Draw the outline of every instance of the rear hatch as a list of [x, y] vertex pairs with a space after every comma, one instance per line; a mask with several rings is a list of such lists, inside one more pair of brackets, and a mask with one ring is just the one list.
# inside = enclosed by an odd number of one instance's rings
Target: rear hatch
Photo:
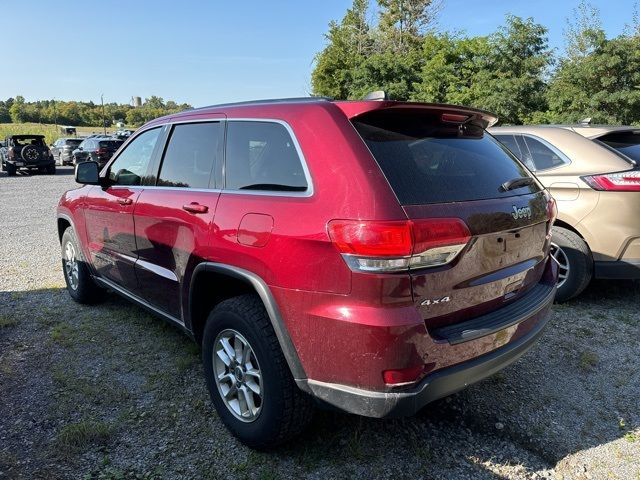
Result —
[[632, 129], [628, 130], [618, 130], [599, 136], [593, 140], [598, 143], [603, 144], [623, 156], [627, 160], [631, 160], [634, 166], [640, 165], [640, 129]]
[[102, 140], [98, 142], [98, 148], [96, 152], [99, 158], [104, 161], [110, 159], [116, 151], [124, 142], [120, 140]]
[[410, 268], [413, 296], [429, 330], [435, 337], [445, 327], [478, 317], [516, 302], [534, 289], [541, 281], [547, 258], [552, 200], [528, 170], [499, 143], [483, 131], [495, 118], [465, 109], [439, 106], [417, 107], [409, 103], [394, 107], [366, 112], [352, 118], [352, 123], [371, 151], [415, 229], [442, 228], [452, 233], [450, 244], [444, 246], [439, 259], [432, 255], [426, 264], [418, 262]]

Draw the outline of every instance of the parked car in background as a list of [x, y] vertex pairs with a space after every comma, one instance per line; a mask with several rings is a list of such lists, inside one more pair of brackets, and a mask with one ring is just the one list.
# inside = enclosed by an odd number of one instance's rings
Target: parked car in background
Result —
[[7, 137], [3, 143], [4, 147], [0, 151], [0, 163], [3, 169], [10, 176], [15, 175], [19, 170], [24, 169], [31, 172], [38, 171], [41, 173], [56, 174], [56, 168], [55, 161], [47, 144], [43, 135], [13, 135]]
[[526, 168], [484, 130], [498, 119], [489, 113], [465, 107], [388, 101], [335, 102], [316, 98], [266, 101], [208, 107], [154, 120], [138, 130], [102, 171], [91, 161], [76, 167], [76, 180], [86, 186], [63, 194], [58, 207], [58, 227], [66, 282], [70, 296], [79, 303], [97, 302], [108, 288], [184, 329], [202, 345], [204, 371], [211, 398], [223, 422], [237, 437], [252, 447], [264, 448], [284, 442], [305, 428], [311, 417], [311, 399], [356, 414], [377, 417], [412, 414], [430, 402], [460, 390], [514, 362], [540, 338], [555, 294], [558, 268], [550, 256], [550, 234], [555, 215], [555, 201]]
[[576, 125], [572, 126], [523, 126], [490, 128], [490, 133], [503, 143], [524, 163], [530, 168], [557, 200], [559, 213], [553, 231], [553, 254], [560, 267], [557, 300], [564, 301], [573, 298], [584, 290], [592, 278], [609, 279], [640, 279], [640, 171], [637, 164], [640, 159], [640, 128]]
[[100, 136], [85, 139], [72, 153], [73, 160], [73, 164], [76, 165], [79, 163], [91, 160], [97, 162], [100, 167], [104, 166], [116, 151], [124, 142], [121, 140], [109, 137]]
[[72, 152], [80, 145], [84, 138], [74, 138], [61, 138], [55, 141], [53, 145], [51, 145], [51, 152], [57, 165], [68, 165], [73, 164], [73, 156]]

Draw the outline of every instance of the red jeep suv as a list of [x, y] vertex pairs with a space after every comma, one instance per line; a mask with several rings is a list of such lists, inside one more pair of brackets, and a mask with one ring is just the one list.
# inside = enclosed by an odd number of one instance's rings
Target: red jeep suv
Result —
[[497, 119], [487, 112], [457, 106], [386, 101], [333, 101], [309, 98], [228, 104], [197, 109], [151, 121], [133, 134], [101, 171], [93, 161], [76, 165], [76, 181], [86, 186], [65, 193], [59, 203], [57, 217], [65, 277], [70, 297], [81, 303], [96, 303], [107, 289], [120, 294], [183, 329], [201, 345], [205, 376], [213, 403], [230, 431], [250, 447], [263, 448], [284, 442], [307, 426], [315, 403], [361, 415], [379, 417], [413, 414], [429, 402], [457, 391], [509, 365], [532, 346], [541, 333], [554, 298], [557, 269], [549, 255], [550, 230], [556, 215], [556, 203], [526, 168], [484, 130]]

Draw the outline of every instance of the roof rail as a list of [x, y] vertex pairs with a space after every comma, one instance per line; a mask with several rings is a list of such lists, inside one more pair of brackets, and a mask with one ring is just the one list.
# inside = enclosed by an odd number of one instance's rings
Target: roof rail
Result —
[[223, 107], [246, 106], [268, 104], [297, 103], [312, 103], [320, 101], [329, 101], [334, 100], [329, 97], [317, 96], [313, 96], [309, 97], [298, 97], [274, 99], [265, 99], [228, 103], [211, 105], [197, 108], [188, 111], [196, 111], [214, 108]]

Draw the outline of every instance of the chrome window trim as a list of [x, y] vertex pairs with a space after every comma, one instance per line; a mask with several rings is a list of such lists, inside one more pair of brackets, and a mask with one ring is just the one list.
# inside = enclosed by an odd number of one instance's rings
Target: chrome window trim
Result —
[[[159, 189], [183, 191], [208, 192], [213, 192], [240, 195], [283, 197], [304, 198], [312, 197], [314, 193], [314, 186], [307, 162], [294, 131], [286, 121], [272, 118], [248, 117], [227, 119], [226, 114], [222, 113], [213, 113], [210, 115], [220, 115], [220, 118], [212, 117], [206, 118], [178, 120], [155, 124], [144, 129], [139, 129], [122, 145], [124, 146], [132, 141], [138, 136], [143, 133], [154, 128], [163, 127], [170, 127], [174, 125], [188, 123], [221, 122], [257, 122], [276, 123], [284, 126], [293, 142], [295, 148], [301, 163], [307, 186], [306, 191], [296, 192], [260, 191], [243, 190], [222, 188], [223, 189], [197, 189], [186, 187], [148, 186], [122, 186], [114, 185], [108, 188], [130, 188]], [[115, 160], [120, 154], [119, 150], [106, 165], [100, 173], [101, 175]], [[225, 150], [224, 162], [226, 165], [226, 132], [224, 148]], [[223, 179], [226, 170], [223, 166]]]
[[[292, 140], [300, 161], [307, 184], [307, 190], [299, 192], [295, 192], [263, 191], [244, 190], [234, 189], [227, 189], [226, 186], [222, 189], [222, 193], [240, 195], [264, 196], [281, 197], [286, 197], [303, 198], [312, 197], [314, 193], [314, 187], [306, 159], [301, 148], [297, 138], [291, 126], [284, 120], [269, 118], [229, 118], [224, 121], [228, 122], [251, 122], [274, 123], [282, 125], [287, 131]], [[225, 152], [224, 163], [226, 167], [226, 137], [225, 140]], [[226, 169], [227, 168], [223, 168], [223, 177], [226, 181]]]

